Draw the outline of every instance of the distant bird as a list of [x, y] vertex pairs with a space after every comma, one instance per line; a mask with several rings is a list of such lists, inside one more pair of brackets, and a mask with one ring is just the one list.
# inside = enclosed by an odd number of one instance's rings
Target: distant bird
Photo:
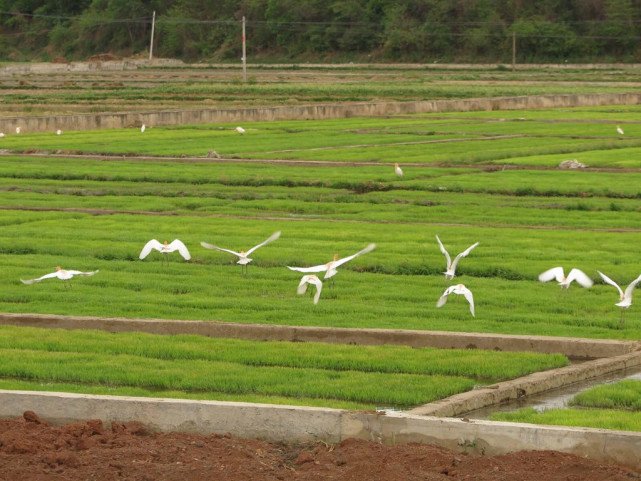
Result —
[[316, 288], [316, 292], [314, 298], [314, 304], [317, 304], [319, 300], [323, 284], [321, 280], [315, 275], [304, 275], [301, 279], [297, 289], [297, 294], [301, 295], [305, 293], [307, 289], [308, 285], [314, 285]]
[[403, 177], [404, 174], [398, 163], [395, 163], [394, 165], [394, 169], [395, 173], [398, 177]]
[[17, 133], [15, 134], [20, 134], [21, 132], [21, 127], [16, 127], [15, 132]]
[[[624, 291], [623, 291], [619, 285], [607, 276], [601, 272], [597, 271], [601, 277], [606, 283], [611, 285], [615, 287], [619, 292], [620, 302], [616, 303], [615, 305], [624, 309], [626, 309], [630, 307], [632, 303], [632, 295], [634, 290], [636, 286], [641, 280], [641, 275], [631, 282]], [[622, 309], [621, 313], [621, 319], [620, 321], [622, 325], [624, 321], [624, 312]]]
[[5, 136], [4, 132], [0, 132], [0, 138], [4, 138]]
[[246, 132], [247, 131], [243, 128], [239, 126], [235, 128], [236, 132], [238, 132], [240, 134], [245, 134]]
[[176, 251], [186, 260], [190, 260], [191, 256], [187, 248], [183, 242], [178, 239], [173, 240], [170, 244], [166, 241], [162, 244], [154, 238], [145, 244], [139, 256], [140, 260], [146, 258], [152, 250], [157, 250], [163, 254], [163, 261], [167, 254]]
[[63, 131], [61, 129], [57, 129], [55, 133], [57, 134], [55, 135], [62, 135]]
[[470, 307], [470, 311], [473, 317], [475, 317], [475, 313], [474, 300], [472, 292], [462, 284], [458, 284], [449, 287], [446, 289], [437, 302], [436, 306], [439, 308], [445, 305], [448, 296], [451, 294], [463, 295], [468, 302]]
[[622, 136], [624, 135], [624, 131], [621, 127], [617, 125], [616, 130], [618, 134]]
[[30, 285], [41, 281], [46, 279], [53, 278], [57, 278], [61, 280], [65, 281], [69, 280], [75, 276], [92, 276], [98, 272], [98, 270], [94, 271], [85, 272], [74, 270], [64, 270], [58, 265], [55, 272], [48, 274], [42, 276], [38, 278], [28, 280], [24, 280], [20, 279], [23, 284]]
[[140, 132], [143, 133], [144, 133], [146, 129], [146, 125], [144, 124], [143, 123], [140, 129]]
[[247, 265], [254, 260], [248, 257], [256, 250], [261, 247], [279, 238], [282, 232], [278, 231], [273, 234], [267, 239], [261, 243], [253, 247], [246, 252], [242, 251], [238, 252], [231, 250], [222, 248], [205, 242], [201, 242], [201, 246], [208, 249], [212, 249], [221, 251], [229, 253], [238, 257], [240, 259], [236, 262], [244, 267], [246, 273]]
[[461, 258], [466, 257], [473, 249], [479, 245], [479, 242], [477, 242], [464, 251], [457, 255], [452, 262], [451, 258], [449, 254], [443, 245], [437, 234], [436, 236], [439, 246], [442, 253], [446, 259], [446, 271], [444, 272], [446, 280], [451, 280], [455, 275], [456, 269], [459, 262]]
[[562, 267], [555, 267], [540, 274], [538, 278], [540, 282], [547, 282], [553, 279], [555, 279], [561, 287], [567, 289], [573, 281], [575, 281], [584, 288], [591, 288], [594, 282], [582, 271], [575, 268], [571, 269], [567, 277], [565, 275]]
[[371, 243], [364, 249], [350, 256], [340, 259], [335, 255], [333, 260], [326, 264], [304, 268], [286, 266], [291, 270], [306, 273], [325, 272], [324, 279], [328, 279], [334, 276], [337, 272], [337, 268], [359, 256], [370, 252], [375, 249], [376, 245], [377, 244]]

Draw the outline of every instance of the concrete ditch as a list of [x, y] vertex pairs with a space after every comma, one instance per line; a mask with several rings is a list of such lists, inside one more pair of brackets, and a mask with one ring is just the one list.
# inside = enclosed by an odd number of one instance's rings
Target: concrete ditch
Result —
[[44, 392], [0, 391], [0, 418], [19, 417], [25, 410], [32, 410], [49, 422], [60, 423], [100, 418], [103, 422], [139, 421], [154, 430], [204, 433], [230, 433], [236, 436], [286, 442], [307, 442], [320, 441], [335, 443], [348, 438], [358, 438], [389, 444], [417, 442], [434, 444], [461, 452], [492, 455], [524, 450], [554, 450], [571, 453], [604, 462], [613, 462], [641, 470], [641, 433], [484, 421], [476, 421], [420, 416], [403, 413], [350, 412], [341, 410], [243, 403], [103, 396]]
[[66, 115], [5, 117], [0, 119], [0, 130], [11, 131], [18, 125], [26, 131], [85, 130], [123, 128], [139, 126], [143, 123], [153, 126], [197, 124], [204, 123], [321, 119], [344, 118], [359, 116], [370, 117], [424, 113], [529, 109], [611, 105], [635, 105], [641, 103], [641, 93], [621, 93], [619, 94], [570, 94], [446, 100], [433, 100], [402, 102], [366, 102], [293, 106], [259, 107], [239, 109], [206, 109], [124, 112]]
[[231, 323], [215, 321], [109, 318], [86, 316], [70, 316], [43, 314], [0, 313], [0, 325], [10, 325], [49, 328], [73, 329], [96, 329], [111, 332], [142, 332], [164, 335], [190, 334], [212, 337], [268, 341], [318, 342], [369, 345], [393, 344], [414, 347], [429, 347], [449, 349], [475, 349], [523, 352], [560, 353], [577, 360], [608, 358], [634, 353], [641, 348], [641, 343], [633, 341], [569, 338], [565, 337], [513, 335], [432, 331], [352, 328], [341, 328]]
[[610, 373], [641, 366], [641, 351], [608, 358], [604, 358], [551, 370], [533, 373], [529, 375], [462, 393], [412, 409], [409, 413], [419, 415], [452, 417], [461, 415], [475, 410], [516, 400], [525, 397], [601, 376]]

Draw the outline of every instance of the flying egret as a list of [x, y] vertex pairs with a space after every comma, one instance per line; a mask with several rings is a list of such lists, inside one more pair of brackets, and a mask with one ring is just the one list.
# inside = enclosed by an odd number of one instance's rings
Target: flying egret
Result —
[[394, 165], [394, 169], [395, 173], [398, 177], [403, 177], [404, 174], [398, 163], [395, 163]]
[[582, 271], [575, 268], [571, 269], [567, 277], [565, 275], [562, 267], [554, 267], [540, 274], [538, 278], [540, 282], [547, 282], [553, 279], [557, 281], [561, 288], [567, 289], [573, 281], [575, 281], [584, 288], [591, 288], [594, 282]]
[[470, 311], [473, 317], [475, 317], [474, 299], [472, 293], [465, 285], [461, 284], [457, 284], [449, 287], [446, 289], [437, 302], [436, 306], [439, 308], [445, 305], [448, 296], [453, 293], [453, 294], [462, 295], [466, 298], [470, 306]]
[[443, 245], [437, 234], [436, 237], [441, 251], [446, 259], [446, 271], [444, 272], [446, 280], [451, 280], [455, 275], [456, 269], [459, 262], [461, 258], [466, 257], [473, 249], [479, 245], [479, 242], [477, 242], [456, 256], [454, 260], [452, 261], [449, 254]]
[[146, 127], [147, 126], [143, 123], [140, 129], [140, 132], [143, 133], [145, 132]]
[[57, 278], [64, 281], [70, 280], [72, 278], [77, 275], [80, 276], [92, 276], [98, 272], [98, 270], [94, 271], [85, 272], [74, 270], [66, 270], [59, 266], [56, 266], [56, 271], [52, 273], [44, 275], [38, 278], [27, 280], [20, 279], [23, 284], [30, 285], [41, 281], [46, 279], [53, 278]]
[[238, 257], [237, 263], [244, 267], [246, 273], [247, 269], [247, 265], [254, 259], [247, 257], [252, 254], [256, 250], [261, 247], [279, 238], [282, 232], [278, 231], [273, 234], [267, 239], [261, 243], [253, 247], [247, 251], [242, 251], [238, 252], [231, 250], [222, 248], [215, 245], [204, 242], [201, 242], [201, 246], [208, 249], [218, 250], [220, 251], [229, 253]]
[[[624, 309], [626, 309], [630, 307], [632, 303], [632, 295], [634, 290], [636, 286], [641, 280], [641, 275], [631, 282], [624, 291], [623, 291], [619, 285], [607, 276], [601, 272], [597, 271], [603, 280], [608, 284], [612, 285], [618, 290], [620, 298], [620, 302], [616, 303], [615, 305]], [[622, 309], [621, 313], [621, 324], [624, 320], [624, 312]]]
[[316, 288], [316, 292], [314, 298], [314, 304], [317, 304], [319, 300], [323, 284], [321, 280], [315, 275], [304, 275], [301, 279], [297, 289], [297, 294], [301, 295], [305, 293], [307, 289], [308, 285], [314, 285]]
[[621, 127], [617, 125], [616, 130], [618, 134], [622, 136], [624, 135], [624, 131]]
[[246, 130], [242, 127], [238, 126], [234, 129], [240, 134], [245, 134], [246, 132]]
[[174, 239], [170, 244], [166, 241], [162, 244], [154, 238], [145, 244], [139, 256], [141, 260], [148, 256], [151, 250], [157, 250], [163, 254], [163, 261], [167, 254], [176, 251], [187, 261], [191, 259], [191, 256], [187, 248], [183, 242], [178, 239]]
[[57, 134], [55, 135], [62, 135], [62, 133], [63, 133], [61, 129], [57, 129], [55, 133]]
[[342, 265], [361, 255], [368, 253], [375, 249], [376, 245], [377, 244], [371, 243], [364, 249], [350, 256], [340, 259], [335, 255], [333, 260], [326, 264], [304, 268], [287, 266], [289, 270], [307, 273], [325, 272], [323, 279], [328, 279], [334, 276], [337, 272], [337, 268]]
[[15, 134], [20, 134], [21, 132], [21, 127], [16, 127], [15, 132], [17, 133]]

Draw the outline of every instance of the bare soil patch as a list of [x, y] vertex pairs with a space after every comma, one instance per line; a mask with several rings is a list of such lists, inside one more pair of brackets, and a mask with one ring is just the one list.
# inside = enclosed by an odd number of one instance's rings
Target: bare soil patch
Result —
[[152, 433], [138, 423], [113, 423], [109, 428], [97, 419], [58, 427], [50, 425], [28, 410], [22, 418], [0, 421], [0, 480], [54, 480], [124, 480], [149, 481], [223, 479], [227, 481], [324, 480], [366, 481], [463, 480], [493, 481], [510, 480], [533, 481], [571, 480], [592, 481], [641, 479], [641, 474], [620, 466], [599, 463], [573, 455], [549, 451], [521, 452], [495, 457], [479, 457], [460, 454], [432, 445], [410, 444], [391, 447], [360, 440], [347, 440], [339, 444], [286, 445], [238, 438], [227, 435], [199, 435], [179, 433]]

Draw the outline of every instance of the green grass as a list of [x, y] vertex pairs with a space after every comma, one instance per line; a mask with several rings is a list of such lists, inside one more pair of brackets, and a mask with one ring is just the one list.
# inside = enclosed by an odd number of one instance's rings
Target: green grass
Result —
[[86, 385], [89, 393], [104, 393], [183, 397], [206, 399], [265, 400], [278, 403], [296, 403], [358, 407], [386, 406], [407, 407], [428, 402], [470, 389], [477, 384], [566, 365], [568, 361], [564, 356], [526, 353], [424, 349], [414, 349], [398, 346], [353, 346], [312, 343], [264, 342], [204, 338], [196, 336], [161, 336], [145, 334], [115, 334], [93, 331], [46, 330], [2, 326], [0, 330], [0, 376], [7, 387], [29, 389], [53, 383], [51, 389], [78, 392]]
[[635, 380], [625, 380], [619, 382], [601, 385], [582, 392], [576, 395], [571, 401], [571, 405], [589, 408], [600, 408], [619, 409], [637, 411], [641, 411], [641, 381]]
[[498, 421], [521, 422], [536, 424], [554, 425], [578, 427], [585, 427], [631, 431], [641, 431], [641, 412], [620, 411], [611, 409], [551, 409], [539, 413], [530, 407], [512, 412], [502, 412], [493, 414], [490, 419]]

